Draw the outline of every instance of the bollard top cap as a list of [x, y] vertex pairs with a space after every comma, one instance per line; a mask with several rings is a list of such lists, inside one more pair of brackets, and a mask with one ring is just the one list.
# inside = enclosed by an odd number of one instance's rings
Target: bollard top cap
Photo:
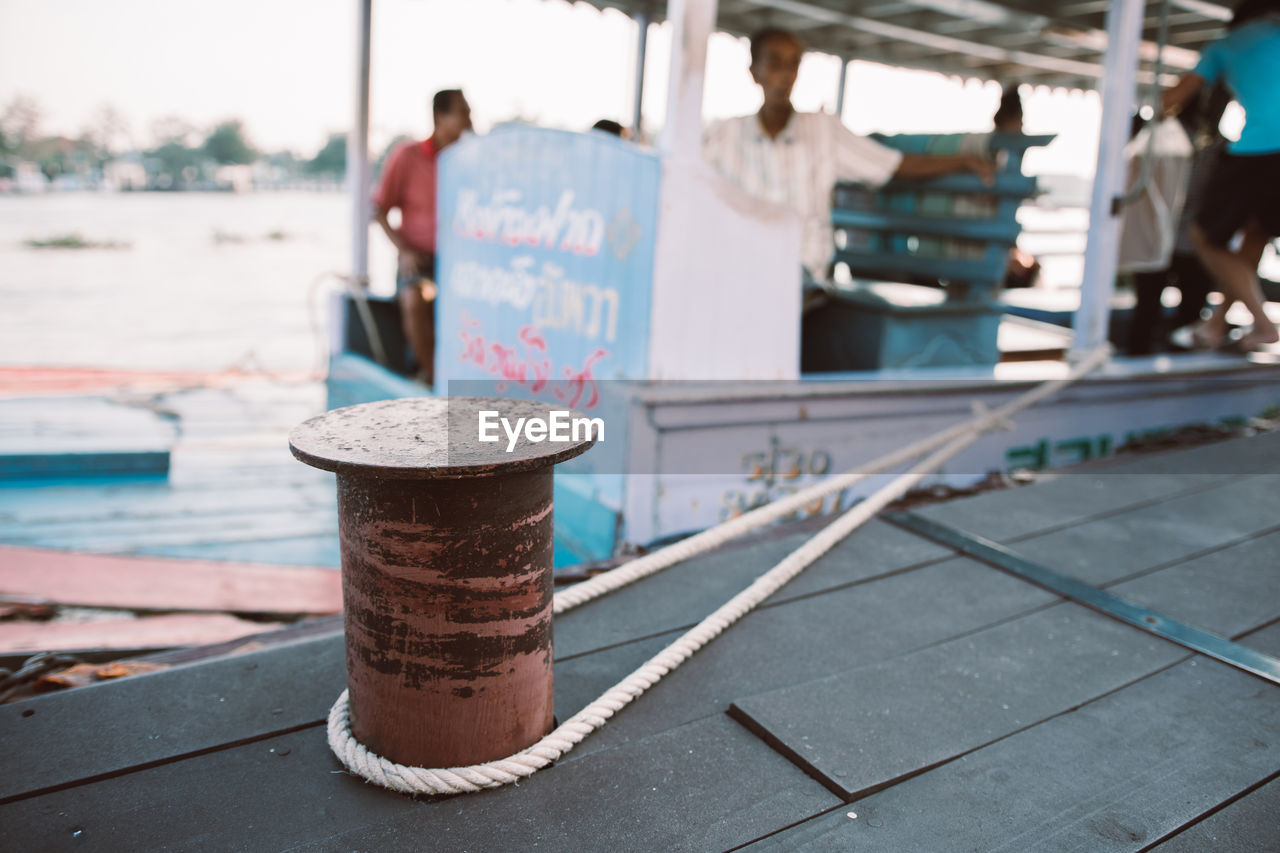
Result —
[[[596, 443], [580, 420], [576, 441], [572, 429], [575, 419], [588, 420], [584, 414], [546, 403], [500, 398], [464, 397], [441, 398], [425, 397], [380, 401], [332, 410], [302, 423], [292, 431], [288, 440], [294, 457], [311, 466], [336, 473], [385, 479], [423, 479], [497, 476], [548, 467], [579, 455]], [[535, 418], [549, 425], [562, 421], [569, 440], [528, 440], [526, 429]], [[481, 415], [490, 427], [485, 433], [497, 440], [481, 441]], [[519, 435], [509, 453], [509, 430], [518, 430]]]

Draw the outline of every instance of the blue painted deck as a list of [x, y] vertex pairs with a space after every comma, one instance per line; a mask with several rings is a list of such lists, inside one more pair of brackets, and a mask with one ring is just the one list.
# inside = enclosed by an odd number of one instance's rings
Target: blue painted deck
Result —
[[[50, 421], [79, 424], [78, 447], [90, 449], [118, 446], [120, 424], [152, 428], [146, 438], [155, 439], [157, 418], [169, 432], [169, 470], [167, 476], [73, 476], [0, 480], [0, 543], [104, 553], [153, 555], [315, 566], [338, 566], [336, 502], [332, 476], [295, 462], [285, 441], [292, 426], [324, 410], [326, 390], [322, 381], [283, 381], [249, 377], [242, 381], [176, 389], [136, 398], [71, 397], [0, 400], [0, 423], [37, 411]], [[94, 421], [94, 414], [113, 413], [112, 422]], [[49, 440], [45, 448], [54, 452], [64, 445]]]
[[[261, 377], [139, 396], [115, 395], [0, 399], [0, 544], [102, 553], [145, 555], [336, 568], [340, 566], [334, 476], [298, 463], [288, 451], [287, 434], [297, 424], [332, 407], [382, 397], [336, 399], [341, 383], [279, 381]], [[582, 562], [581, 549], [575, 550], [558, 541], [554, 564], [564, 566]], [[588, 516], [595, 506], [568, 495], [567, 502]], [[394, 389], [398, 394], [426, 392], [406, 380]], [[364, 381], [352, 393], [375, 387]]]
[[163, 475], [168, 472], [170, 447], [176, 434], [175, 426], [165, 413], [140, 405], [99, 397], [62, 397], [52, 398], [11, 399], [0, 403], [0, 483], [17, 480], [153, 475]]

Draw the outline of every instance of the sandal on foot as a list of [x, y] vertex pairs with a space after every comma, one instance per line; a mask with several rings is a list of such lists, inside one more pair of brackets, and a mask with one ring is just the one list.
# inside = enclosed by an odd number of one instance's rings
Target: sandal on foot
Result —
[[1220, 348], [1228, 339], [1226, 333], [1216, 333], [1211, 331], [1206, 324], [1202, 323], [1191, 328], [1190, 338], [1193, 349], [1202, 350], [1214, 350]]
[[1267, 335], [1252, 329], [1236, 341], [1235, 348], [1244, 353], [1260, 351], [1280, 340], [1280, 336], [1273, 334]]

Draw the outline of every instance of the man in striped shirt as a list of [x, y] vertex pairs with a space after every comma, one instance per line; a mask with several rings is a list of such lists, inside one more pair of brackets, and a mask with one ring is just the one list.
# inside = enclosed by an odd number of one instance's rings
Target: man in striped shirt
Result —
[[994, 172], [993, 164], [978, 156], [906, 154], [850, 132], [834, 115], [795, 112], [790, 99], [804, 49], [799, 39], [788, 31], [771, 28], [756, 33], [751, 39], [751, 76], [762, 89], [765, 101], [757, 114], [722, 121], [707, 130], [703, 151], [711, 165], [749, 194], [784, 205], [796, 213], [803, 222], [802, 263], [809, 275], [820, 281], [827, 279], [834, 247], [831, 223], [831, 200], [834, 184], [841, 180], [859, 181], [875, 188], [894, 178], [926, 178], [969, 171], [990, 180]]

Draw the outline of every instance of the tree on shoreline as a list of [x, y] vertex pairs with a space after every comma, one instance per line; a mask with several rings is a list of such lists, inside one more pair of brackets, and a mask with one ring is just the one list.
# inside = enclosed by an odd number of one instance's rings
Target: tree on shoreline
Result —
[[76, 136], [50, 135], [42, 127], [44, 112], [35, 98], [19, 94], [0, 106], [0, 178], [12, 178], [23, 163], [34, 163], [49, 181], [64, 175], [78, 176], [83, 185], [93, 186], [102, 181], [108, 162], [122, 159], [138, 163], [146, 170], [146, 186], [152, 189], [178, 189], [212, 184], [216, 166], [262, 164], [273, 183], [286, 183], [308, 175], [344, 180], [346, 171], [347, 139], [345, 133], [332, 133], [313, 158], [301, 157], [287, 149], [269, 153], [255, 148], [242, 119], [228, 118], [205, 130], [180, 115], [163, 115], [149, 122], [147, 141], [140, 144], [124, 115], [112, 105], [104, 102]]
[[0, 153], [20, 152], [39, 138], [41, 115], [40, 107], [34, 99], [27, 96], [18, 95], [11, 100], [0, 114]]
[[186, 176], [194, 175], [201, 157], [199, 148], [192, 147], [191, 142], [197, 133], [194, 127], [187, 119], [172, 115], [162, 117], [153, 121], [150, 128], [155, 146], [143, 152], [150, 184], [167, 189], [181, 186], [189, 180]]
[[306, 171], [313, 174], [324, 174], [331, 175], [340, 180], [344, 178], [346, 171], [347, 149], [347, 138], [345, 133], [332, 133], [325, 144], [313, 159], [307, 162]]
[[38, 137], [40, 118], [40, 110], [36, 100], [20, 95], [13, 98], [0, 113], [0, 177], [11, 177], [14, 172], [14, 160], [18, 158], [27, 159], [25, 153]]
[[242, 121], [235, 119], [220, 122], [207, 136], [203, 145], [203, 152], [220, 165], [239, 165], [252, 163], [258, 158], [258, 154], [246, 139]]
[[129, 151], [134, 148], [130, 125], [127, 119], [111, 104], [103, 104], [96, 112], [91, 125], [84, 131], [84, 136], [89, 139], [103, 160], [108, 160], [119, 154]]

